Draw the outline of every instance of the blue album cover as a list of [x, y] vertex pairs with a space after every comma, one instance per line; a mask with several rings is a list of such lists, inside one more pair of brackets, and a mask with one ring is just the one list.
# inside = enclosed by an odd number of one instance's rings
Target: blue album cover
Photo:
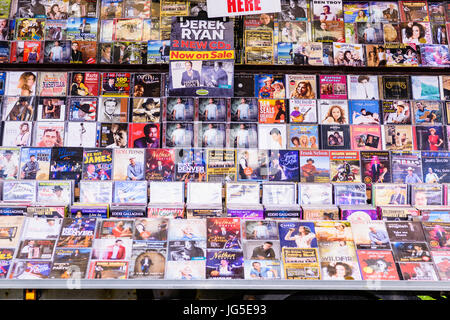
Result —
[[244, 259], [242, 251], [218, 250], [207, 250], [206, 259], [206, 279], [244, 279]]
[[[9, 42], [7, 41], [0, 41], [0, 63], [8, 63], [9, 61], [9, 55], [10, 51]], [[3, 89], [4, 91], [4, 88]], [[2, 93], [3, 95], [3, 92]]]
[[21, 165], [20, 170], [20, 179], [41, 180], [49, 180], [49, 174], [51, 154], [52, 148], [22, 148], [20, 161]]
[[424, 151], [422, 154], [422, 164], [423, 178], [423, 182], [428, 183], [450, 183], [450, 152], [433, 152]]
[[114, 203], [131, 204], [147, 204], [148, 201], [147, 196], [147, 181], [114, 181], [113, 201]]
[[318, 248], [317, 240], [315, 232], [315, 226], [313, 222], [300, 222], [292, 221], [290, 222], [279, 222], [278, 226], [279, 230], [279, 235], [281, 248], [287, 247], [298, 248]]
[[282, 42], [278, 42], [278, 64], [293, 64], [292, 53], [293, 47], [293, 43]]
[[380, 105], [378, 100], [349, 100], [349, 106], [350, 124], [380, 124], [381, 122], [380, 109]]
[[8, 73], [4, 72], [0, 72], [0, 95], [4, 95], [5, 91], [6, 81], [6, 74]]
[[269, 150], [269, 181], [291, 181], [295, 182], [299, 181], [299, 154], [297, 150]]
[[71, 180], [80, 181], [82, 173], [83, 157], [83, 148], [79, 147], [56, 147], [52, 149], [51, 159], [50, 174], [50, 180]]
[[157, 63], [163, 63], [168, 62], [169, 58], [170, 50], [170, 40], [151, 40], [153, 41], [148, 41], [147, 50], [147, 62], [148, 64]]
[[414, 100], [440, 100], [439, 80], [439, 76], [411, 76], [412, 94]]
[[67, 24], [67, 40], [96, 41], [97, 37], [97, 33], [98, 19], [96, 18], [69, 18]]

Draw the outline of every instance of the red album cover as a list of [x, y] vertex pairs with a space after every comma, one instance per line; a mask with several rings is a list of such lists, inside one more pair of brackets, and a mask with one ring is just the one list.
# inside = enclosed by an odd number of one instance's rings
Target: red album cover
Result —
[[129, 123], [129, 139], [128, 137], [129, 144], [129, 148], [160, 148], [160, 123]]
[[286, 116], [286, 105], [285, 100], [277, 99], [258, 99], [259, 113], [259, 123], [287, 123]]
[[392, 252], [389, 250], [357, 250], [358, 260], [360, 265], [360, 269], [364, 280], [400, 280], [396, 267], [393, 256]]
[[207, 218], [207, 249], [242, 249], [241, 241], [240, 224], [240, 218]]
[[71, 75], [71, 79], [70, 96], [99, 96], [99, 72], [73, 72]]
[[175, 149], [146, 149], [146, 159], [145, 174], [146, 180], [151, 181], [174, 181], [175, 155]]

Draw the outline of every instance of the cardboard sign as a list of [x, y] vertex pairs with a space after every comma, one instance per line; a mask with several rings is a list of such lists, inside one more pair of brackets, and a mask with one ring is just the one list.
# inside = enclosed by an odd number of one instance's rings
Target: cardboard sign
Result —
[[281, 12], [281, 5], [280, 0], [207, 0], [207, 9], [209, 18], [220, 17], [224, 17], [244, 15], [253, 15], [257, 14], [270, 13]]

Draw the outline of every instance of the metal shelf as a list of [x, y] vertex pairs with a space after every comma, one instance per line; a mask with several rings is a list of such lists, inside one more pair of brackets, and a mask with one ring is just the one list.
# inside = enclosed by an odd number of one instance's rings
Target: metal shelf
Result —
[[0, 280], [0, 289], [193, 289], [248, 290], [311, 290], [368, 291], [450, 291], [450, 281], [377, 281], [351, 280], [347, 281], [323, 280], [207, 280], [143, 280], [139, 279], [117, 280], [102, 280], [96, 279], [88, 280], [84, 279], [80, 280]]

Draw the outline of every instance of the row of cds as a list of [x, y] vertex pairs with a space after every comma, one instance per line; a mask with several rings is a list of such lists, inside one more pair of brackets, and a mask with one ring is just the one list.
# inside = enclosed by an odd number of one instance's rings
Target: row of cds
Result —
[[[224, 187], [221, 183], [190, 182], [186, 183], [182, 182], [128, 181], [81, 181], [79, 185], [80, 192], [79, 201], [74, 203], [74, 189], [72, 181], [51, 181], [7, 180], [2, 182], [2, 197], [3, 205], [22, 203], [22, 204], [59, 206], [84, 205], [101, 205], [144, 206], [143, 212], [137, 216], [146, 217], [151, 214], [144, 212], [148, 203], [149, 207], [182, 207], [180, 217], [184, 217], [184, 204], [188, 209], [213, 208], [222, 208], [222, 192], [225, 193], [225, 204], [228, 216], [252, 218], [275, 218], [274, 213], [263, 213], [263, 209], [269, 210], [276, 206], [280, 211], [292, 210], [291, 217], [318, 220], [317, 213], [306, 212], [302, 213], [299, 206], [336, 206], [325, 210], [333, 220], [351, 220], [348, 214], [340, 214], [338, 209], [348, 205], [357, 206], [373, 205], [365, 209], [373, 211], [367, 214], [367, 218], [374, 219], [379, 216], [376, 207], [391, 206], [414, 206], [420, 208], [430, 208], [437, 206], [450, 205], [449, 184], [374, 184], [369, 195], [365, 183], [324, 183], [306, 184], [266, 182], [262, 184], [258, 182], [227, 182]], [[104, 210], [98, 216], [76, 207], [71, 209], [71, 216], [75, 216], [80, 209], [82, 216], [101, 217], [119, 217]], [[277, 217], [287, 217], [280, 213]], [[447, 215], [441, 219], [448, 220]], [[321, 216], [324, 220], [326, 215]]]
[[202, 280], [224, 279], [349, 280], [405, 280], [448, 281], [449, 237], [450, 228], [449, 223], [409, 221], [285, 221], [243, 220], [236, 218], [180, 219], [114, 219], [76, 218], [54, 219], [14, 217], [1, 217], [0, 222], [1, 229], [9, 232], [9, 236], [1, 239], [1, 279], [129, 279]]

